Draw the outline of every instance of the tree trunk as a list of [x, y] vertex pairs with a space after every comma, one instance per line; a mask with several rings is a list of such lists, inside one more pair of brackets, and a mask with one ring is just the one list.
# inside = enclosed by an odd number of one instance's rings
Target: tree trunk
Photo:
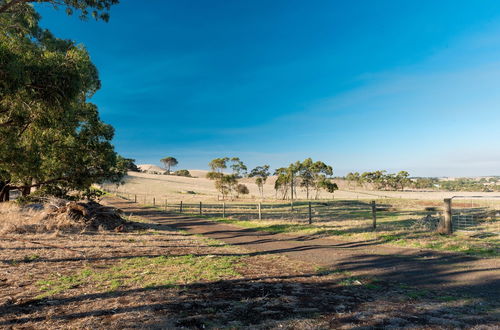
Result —
[[1, 181], [0, 182], [0, 202], [4, 202], [9, 201], [10, 197], [10, 189], [9, 182]]
[[10, 200], [10, 187], [7, 185], [5, 185], [0, 192], [0, 202], [6, 202]]
[[25, 182], [24, 181], [24, 186], [20, 188], [22, 196], [24, 197], [28, 196], [31, 192], [32, 184], [33, 184], [33, 180], [34, 179], [30, 178]]
[[31, 192], [31, 186], [26, 186], [22, 188], [21, 193], [22, 191], [22, 196], [24, 197], [28, 196]]

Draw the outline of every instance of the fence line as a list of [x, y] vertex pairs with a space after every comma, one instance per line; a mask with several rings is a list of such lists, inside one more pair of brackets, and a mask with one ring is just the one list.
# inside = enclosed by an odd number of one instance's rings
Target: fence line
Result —
[[[257, 202], [252, 203], [232, 202], [187, 202], [183, 201], [171, 202], [165, 197], [160, 197], [156, 195], [142, 194], [135, 194], [105, 189], [106, 191], [136, 203], [157, 207], [165, 211], [178, 213], [245, 220], [280, 220], [290, 222], [296, 222], [312, 224], [320, 224], [326, 222], [346, 220], [359, 221], [374, 230], [378, 230], [378, 220], [388, 216], [406, 216], [411, 220], [417, 221], [430, 216], [435, 219], [442, 219], [444, 214], [435, 207], [427, 207], [421, 206], [422, 210], [403, 210], [397, 209], [392, 205], [381, 203], [377, 204], [376, 201], [346, 200], [338, 200], [326, 201], [322, 200], [267, 203]], [[453, 228], [458, 230], [473, 227], [479, 223], [486, 215], [491, 214], [491, 210], [484, 207], [453, 209], [450, 218]], [[456, 215], [472, 215], [473, 223], [470, 219], [465, 225], [462, 217]]]

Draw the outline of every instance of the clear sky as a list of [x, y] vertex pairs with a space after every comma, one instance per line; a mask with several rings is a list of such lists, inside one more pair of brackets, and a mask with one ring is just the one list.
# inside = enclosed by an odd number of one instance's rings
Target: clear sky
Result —
[[457, 0], [373, 1], [233, 0], [147, 0], [124, 0], [111, 10], [111, 22], [81, 21], [49, 7], [41, 7], [42, 25], [52, 30], [57, 36], [74, 40], [86, 46], [99, 70], [103, 88], [90, 100], [99, 106], [102, 118], [117, 129], [114, 141], [118, 153], [142, 163], [158, 163], [163, 156], [175, 156], [179, 161], [179, 168], [204, 169], [213, 157], [238, 156], [251, 167], [268, 163], [275, 168], [308, 157], [333, 165], [336, 176], [351, 171], [386, 169], [390, 171], [407, 170], [414, 176], [500, 175], [500, 4], [498, 0], [467, 1]]

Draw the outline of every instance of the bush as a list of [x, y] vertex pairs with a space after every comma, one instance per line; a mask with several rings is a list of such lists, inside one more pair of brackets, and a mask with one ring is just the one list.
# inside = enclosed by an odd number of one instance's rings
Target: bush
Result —
[[173, 174], [177, 176], [192, 177], [189, 171], [187, 170], [178, 170], [173, 173]]
[[249, 194], [249, 190], [247, 186], [243, 184], [238, 184], [237, 186], [237, 190], [238, 194], [244, 194], [242, 195]]

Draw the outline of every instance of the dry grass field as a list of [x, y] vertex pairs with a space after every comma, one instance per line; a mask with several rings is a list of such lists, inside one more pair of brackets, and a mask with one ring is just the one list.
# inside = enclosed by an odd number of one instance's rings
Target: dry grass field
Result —
[[87, 329], [99, 327], [112, 329], [135, 328], [218, 328], [222, 327], [256, 329], [283, 328], [294, 329], [375, 327], [401, 328], [405, 326], [417, 329], [467, 327], [480, 329], [498, 326], [497, 306], [485, 297], [449, 291], [442, 292], [423, 289], [338, 269], [319, 267], [312, 263], [299, 262], [278, 254], [253, 254], [241, 247], [227, 245], [219, 241], [196, 236], [136, 217], [130, 219], [138, 229], [123, 232], [83, 230], [76, 232], [62, 228], [45, 228], [43, 232], [29, 232], [31, 220], [40, 211], [16, 209], [13, 204], [0, 208], [0, 223], [7, 223], [17, 211], [16, 223], [27, 230], [20, 234], [5, 225], [0, 244], [0, 327], [8, 329], [51, 329], [58, 328]]
[[[218, 201], [218, 193], [214, 187], [214, 182], [206, 178], [207, 171], [197, 170], [190, 170], [193, 178], [168, 175], [158, 175], [134, 172], [129, 172], [124, 180], [124, 184], [119, 186], [113, 185], [104, 185], [109, 189], [132, 194], [137, 194], [139, 199], [145, 199], [149, 202], [154, 196], [159, 200], [167, 199], [173, 202], [183, 201], [187, 203], [203, 201], [209, 202]], [[500, 202], [496, 197], [500, 197], [500, 193], [472, 192], [436, 192], [414, 191], [384, 191], [380, 192], [363, 190], [358, 188], [353, 190], [342, 180], [337, 180], [340, 190], [335, 192], [334, 196], [324, 191], [320, 193], [319, 198], [323, 200], [339, 199], [344, 200], [373, 199], [402, 199], [415, 200], [438, 201], [454, 196], [484, 196], [488, 203]], [[245, 196], [239, 196], [238, 201], [251, 201], [262, 200], [271, 201], [276, 200], [276, 194], [274, 188], [275, 177], [269, 177], [264, 187], [264, 199], [260, 195], [257, 186], [252, 178], [244, 178], [239, 181], [249, 188], [250, 193]], [[306, 194], [303, 189], [297, 189], [297, 199], [306, 199]]]
[[[335, 236], [345, 240], [356, 241], [372, 241], [378, 244], [387, 244], [410, 247], [459, 252], [482, 256], [495, 257], [500, 255], [500, 202], [493, 193], [457, 192], [385, 192], [361, 191], [357, 193], [344, 191], [335, 192], [335, 199], [312, 201], [312, 224], [308, 224], [308, 215], [307, 202], [298, 200], [291, 211], [289, 202], [274, 199], [273, 178], [270, 178], [265, 186], [265, 197], [262, 212], [262, 220], [258, 220], [257, 203], [262, 201], [257, 196], [258, 190], [252, 179], [241, 179], [250, 188], [250, 195], [226, 203], [226, 218], [222, 219], [222, 202], [218, 201], [213, 182], [205, 178], [206, 171], [191, 171], [196, 178], [130, 173], [118, 190], [122, 196], [133, 198], [137, 193], [137, 203], [150, 206], [154, 197], [160, 208], [167, 199], [171, 211], [179, 212], [179, 202], [183, 201], [183, 213], [198, 214], [200, 200], [204, 203], [203, 214], [217, 221], [230, 222], [244, 227], [276, 233], [298, 233], [317, 236]], [[442, 197], [463, 196], [485, 196], [491, 199], [456, 199], [453, 203], [456, 212], [487, 212], [491, 214], [488, 218], [449, 237], [436, 234], [430, 224], [421, 221], [428, 215], [437, 220], [442, 206]], [[372, 230], [372, 216], [370, 204], [372, 199], [377, 201], [377, 230]], [[304, 192], [299, 188], [299, 198], [305, 198]], [[328, 195], [323, 191], [322, 198]], [[389, 198], [391, 194], [397, 198]]]

